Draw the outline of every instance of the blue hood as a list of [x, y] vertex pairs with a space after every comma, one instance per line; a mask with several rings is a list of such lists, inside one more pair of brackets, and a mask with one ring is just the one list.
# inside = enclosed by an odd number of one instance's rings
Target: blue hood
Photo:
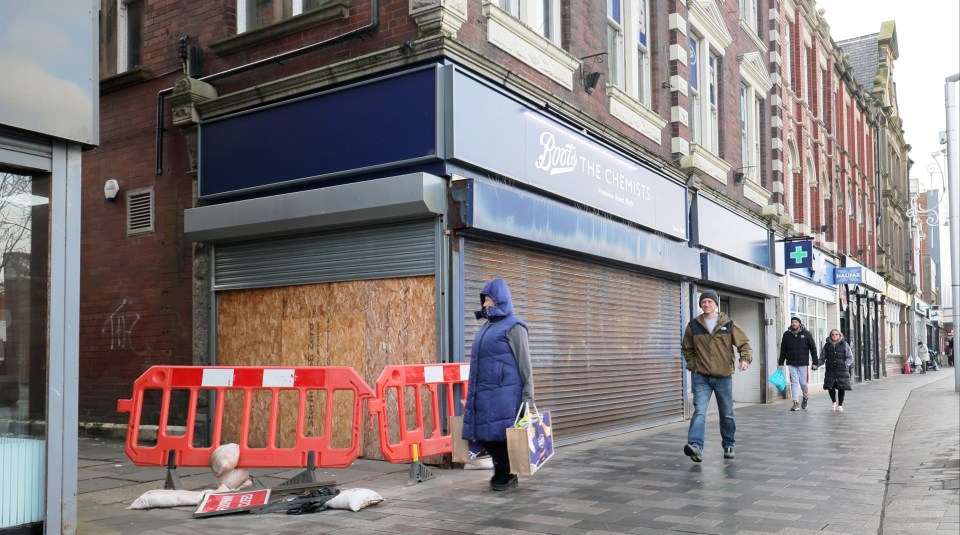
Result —
[[481, 291], [480, 297], [481, 307], [485, 296], [489, 296], [495, 301], [495, 306], [490, 308], [488, 316], [491, 319], [496, 319], [508, 316], [514, 313], [514, 309], [510, 290], [506, 282], [500, 278], [490, 280]]

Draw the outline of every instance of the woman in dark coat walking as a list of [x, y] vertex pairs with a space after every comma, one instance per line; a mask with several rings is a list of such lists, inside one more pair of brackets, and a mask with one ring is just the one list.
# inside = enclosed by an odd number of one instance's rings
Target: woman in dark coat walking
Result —
[[498, 278], [487, 283], [480, 294], [482, 310], [476, 313], [477, 319], [486, 318], [487, 322], [483, 324], [475, 335], [471, 350], [469, 381], [463, 421], [462, 439], [479, 443], [490, 455], [494, 466], [494, 475], [491, 481], [491, 489], [499, 491], [515, 488], [518, 484], [517, 475], [511, 474], [506, 439], [506, 428], [512, 427], [523, 402], [533, 404], [534, 395], [527, 325], [514, 311], [510, 290], [506, 282]]
[[828, 390], [830, 397], [833, 402], [831, 411], [843, 412], [844, 392], [852, 390], [849, 368], [853, 362], [853, 355], [850, 346], [844, 339], [842, 334], [837, 329], [833, 329], [823, 347], [819, 361], [819, 366], [825, 366], [824, 389]]

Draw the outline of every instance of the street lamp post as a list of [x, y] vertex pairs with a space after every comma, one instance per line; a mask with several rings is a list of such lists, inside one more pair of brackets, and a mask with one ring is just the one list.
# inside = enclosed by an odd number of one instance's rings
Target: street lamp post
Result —
[[[960, 252], [960, 197], [960, 171], [957, 134], [957, 99], [956, 95], [957, 85], [960, 80], [960, 72], [945, 78], [945, 102], [947, 153], [946, 152], [948, 183], [950, 236], [950, 253], [953, 259], [951, 263], [952, 312], [954, 335], [954, 350], [956, 353], [956, 338], [960, 315], [960, 261], [956, 258]], [[960, 392], [960, 368], [955, 354], [954, 367], [955, 392]]]

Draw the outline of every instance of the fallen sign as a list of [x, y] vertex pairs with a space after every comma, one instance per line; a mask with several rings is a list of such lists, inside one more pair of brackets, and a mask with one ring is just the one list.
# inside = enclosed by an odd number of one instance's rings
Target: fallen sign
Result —
[[271, 489], [260, 489], [258, 490], [207, 494], [201, 502], [194, 514], [195, 518], [207, 517], [253, 510], [258, 509], [266, 505], [269, 500]]

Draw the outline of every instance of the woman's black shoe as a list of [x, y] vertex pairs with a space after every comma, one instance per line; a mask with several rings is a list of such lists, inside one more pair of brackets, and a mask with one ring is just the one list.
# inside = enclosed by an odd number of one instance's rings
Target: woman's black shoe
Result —
[[499, 479], [495, 476], [491, 481], [491, 486], [494, 491], [503, 491], [518, 487], [518, 476], [513, 474], [508, 474], [505, 479]]

